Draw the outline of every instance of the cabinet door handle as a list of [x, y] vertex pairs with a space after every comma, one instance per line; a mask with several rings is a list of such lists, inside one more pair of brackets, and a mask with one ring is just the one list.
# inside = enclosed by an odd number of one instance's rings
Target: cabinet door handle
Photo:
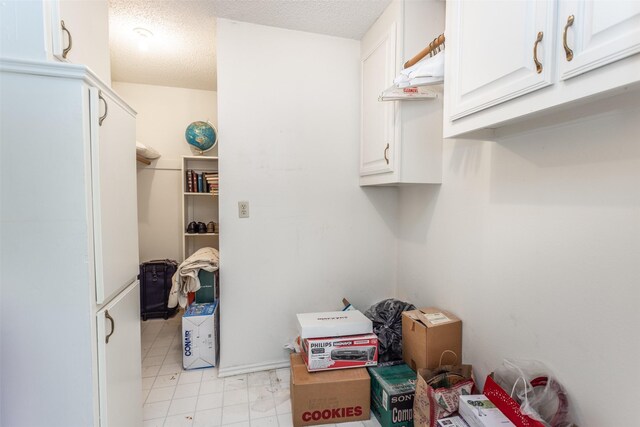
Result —
[[390, 146], [388, 142], [384, 150], [384, 158], [386, 162], [387, 166], [389, 164], [388, 151]]
[[543, 37], [543, 32], [538, 32], [536, 40], [534, 44], [533, 51], [533, 57], [536, 68], [537, 73], [539, 74], [543, 71], [543, 67], [541, 63], [538, 59], [537, 52], [539, 43], [542, 41]]
[[109, 341], [110, 338], [113, 334], [115, 330], [115, 322], [113, 318], [110, 315], [108, 311], [109, 310], [105, 310], [105, 318], [109, 320], [111, 324], [111, 332], [107, 335], [106, 336], [105, 340], [108, 345]]
[[62, 56], [65, 60], [66, 59], [69, 52], [72, 48], [72, 37], [68, 29], [67, 29], [63, 20], [61, 20], [61, 27], [62, 31], [67, 33], [68, 39], [68, 45], [67, 47], [63, 49]]
[[574, 22], [574, 15], [570, 15], [567, 20], [567, 22], [564, 27], [563, 36], [563, 45], [565, 52], [567, 61], [571, 61], [573, 58], [573, 51], [568, 45], [567, 40], [567, 36], [568, 28], [572, 26]]
[[108, 114], [108, 105], [105, 99], [102, 95], [102, 93], [103, 92], [99, 91], [99, 100], [103, 101], [105, 109], [104, 111], [104, 115], [100, 116], [98, 122], [99, 122], [99, 126], [102, 126], [103, 121], [104, 121]]

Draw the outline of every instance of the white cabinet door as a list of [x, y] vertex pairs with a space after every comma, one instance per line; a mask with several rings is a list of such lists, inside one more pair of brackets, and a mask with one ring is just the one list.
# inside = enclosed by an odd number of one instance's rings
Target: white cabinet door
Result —
[[558, 55], [560, 79], [565, 80], [640, 52], [640, 0], [581, 0], [579, 1], [564, 1], [560, 3], [559, 28], [562, 38]]
[[[51, 0], [51, 24], [52, 50], [53, 56], [61, 60], [86, 65], [107, 85], [111, 85], [109, 44], [109, 12], [107, 0], [92, 0], [88, 1], [66, 0]], [[65, 29], [61, 28], [63, 21]]]
[[[135, 118], [116, 101], [106, 93], [96, 88], [90, 88], [91, 132], [92, 184], [96, 286], [96, 302], [102, 304], [133, 280], [138, 273], [137, 194], [135, 152]], [[104, 118], [100, 125], [100, 117]]]
[[[447, 54], [453, 55], [446, 77], [452, 80], [448, 96], [452, 97], [449, 118], [455, 120], [542, 88], [552, 84], [552, 64], [554, 41], [554, 31], [555, 1], [547, 0], [501, 1], [477, 0], [457, 0], [448, 2], [447, 14], [451, 14], [447, 29]], [[536, 58], [540, 65], [536, 66]]]
[[361, 104], [361, 157], [360, 172], [361, 176], [380, 173], [393, 172], [395, 159], [395, 102], [378, 102], [378, 97], [383, 91], [393, 84], [396, 68], [396, 24], [394, 23], [372, 49], [364, 55], [361, 61], [362, 83]]
[[142, 424], [141, 357], [139, 306], [139, 283], [136, 281], [127, 288], [105, 307], [97, 313], [98, 368], [100, 427], [138, 427]]

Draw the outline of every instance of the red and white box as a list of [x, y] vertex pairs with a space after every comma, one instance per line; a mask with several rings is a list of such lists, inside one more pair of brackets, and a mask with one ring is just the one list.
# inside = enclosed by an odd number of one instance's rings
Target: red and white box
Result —
[[301, 340], [301, 354], [309, 372], [340, 369], [364, 367], [377, 365], [378, 357], [378, 339], [376, 335], [372, 333], [369, 334], [322, 338], [306, 338]]

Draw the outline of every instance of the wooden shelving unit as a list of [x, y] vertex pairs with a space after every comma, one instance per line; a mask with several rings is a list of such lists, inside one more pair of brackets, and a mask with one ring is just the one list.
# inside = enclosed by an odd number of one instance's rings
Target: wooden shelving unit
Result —
[[219, 233], [187, 233], [186, 230], [189, 223], [193, 221], [207, 224], [211, 221], [218, 223], [218, 196], [211, 193], [195, 192], [188, 192], [187, 170], [192, 170], [198, 173], [207, 172], [218, 172], [218, 157], [198, 156], [183, 156], [181, 169], [182, 175], [182, 190], [183, 194], [182, 201], [182, 232], [182, 260], [187, 258], [200, 248], [207, 246], [219, 249]]

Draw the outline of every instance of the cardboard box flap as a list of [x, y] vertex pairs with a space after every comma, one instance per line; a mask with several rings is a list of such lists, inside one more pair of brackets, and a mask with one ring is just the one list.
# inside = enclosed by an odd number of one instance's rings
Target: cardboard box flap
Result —
[[402, 314], [428, 328], [442, 324], [455, 322], [461, 320], [449, 312], [436, 308], [421, 308], [416, 310], [406, 311]]
[[310, 373], [307, 369], [301, 354], [291, 354], [290, 358], [291, 362], [292, 376], [291, 380], [294, 385], [319, 384], [329, 382], [344, 382], [364, 379], [369, 380], [370, 378], [366, 368], [358, 368], [342, 370], [325, 371]]

